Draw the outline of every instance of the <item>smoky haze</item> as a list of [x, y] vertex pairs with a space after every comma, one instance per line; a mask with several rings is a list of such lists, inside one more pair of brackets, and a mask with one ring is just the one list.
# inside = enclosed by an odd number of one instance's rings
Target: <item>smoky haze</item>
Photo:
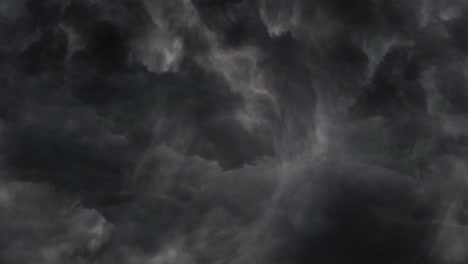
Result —
[[416, 264], [468, 264], [468, 100], [468, 2], [456, 0], [138, 0], [1, 0], [0, 9], [0, 262], [7, 264], [93, 264]]

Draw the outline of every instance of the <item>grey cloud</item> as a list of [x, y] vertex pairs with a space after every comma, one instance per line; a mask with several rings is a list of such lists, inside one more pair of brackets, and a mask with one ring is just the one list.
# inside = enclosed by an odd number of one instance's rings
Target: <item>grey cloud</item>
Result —
[[21, 183], [2, 180], [0, 207], [2, 211], [1, 222], [2, 237], [1, 242], [2, 253], [1, 258], [4, 263], [64, 263], [80, 263], [80, 259], [85, 260], [100, 250], [101, 246], [105, 243], [112, 227], [97, 211], [79, 206], [74, 206], [73, 200], [64, 197], [47, 185], [41, 184]]
[[105, 0], [33, 1], [25, 0], [0, 2], [0, 170], [2, 174], [0, 192], [0, 231], [0, 255], [4, 263], [266, 263], [296, 264], [307, 263], [465, 263], [466, 230], [466, 167], [467, 152], [466, 33], [467, 6], [463, 1], [337, 0], [327, 1], [239, 0], [111, 1]]

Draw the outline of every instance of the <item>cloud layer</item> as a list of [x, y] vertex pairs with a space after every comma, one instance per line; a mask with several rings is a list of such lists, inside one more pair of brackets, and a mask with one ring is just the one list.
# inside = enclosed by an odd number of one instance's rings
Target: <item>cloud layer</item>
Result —
[[313, 1], [299, 0], [43, 0], [5, 0], [0, 3], [0, 229], [0, 263], [41, 263], [193, 264], [202, 263], [256, 264], [433, 263], [459, 264], [468, 262], [467, 195], [468, 123], [468, 33], [464, 26], [468, 18], [468, 5], [462, 1], [344, 0]]

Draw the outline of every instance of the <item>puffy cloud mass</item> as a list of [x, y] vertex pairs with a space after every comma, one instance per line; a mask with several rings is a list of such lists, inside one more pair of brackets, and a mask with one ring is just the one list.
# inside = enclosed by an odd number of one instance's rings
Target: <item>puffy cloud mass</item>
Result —
[[414, 263], [457, 264], [468, 263], [468, 61], [468, 4], [458, 0], [326, 0], [1, 0], [0, 11], [0, 262], [11, 264], [111, 263], [122, 264], [314, 264], [407, 264]]

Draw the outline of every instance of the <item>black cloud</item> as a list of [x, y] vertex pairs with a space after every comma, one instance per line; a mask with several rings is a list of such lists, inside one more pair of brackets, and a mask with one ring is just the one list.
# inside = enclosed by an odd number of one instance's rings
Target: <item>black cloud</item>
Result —
[[0, 226], [0, 258], [2, 263], [300, 263], [466, 263], [468, 242], [466, 205], [468, 116], [466, 25], [468, 6], [461, 1], [341, 0], [324, 1], [282, 0], [149, 0], [21, 1], [6, 0], [0, 3]]

